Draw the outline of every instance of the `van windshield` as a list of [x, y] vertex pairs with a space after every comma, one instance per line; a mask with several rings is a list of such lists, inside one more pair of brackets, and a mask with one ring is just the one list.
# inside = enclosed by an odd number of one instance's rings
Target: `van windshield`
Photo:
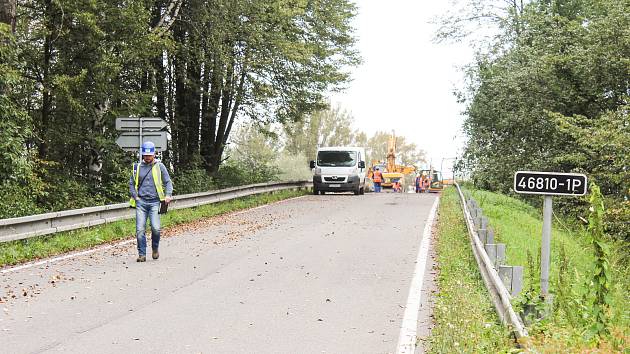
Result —
[[317, 165], [325, 167], [350, 167], [355, 166], [356, 156], [356, 152], [352, 151], [319, 151], [317, 157]]

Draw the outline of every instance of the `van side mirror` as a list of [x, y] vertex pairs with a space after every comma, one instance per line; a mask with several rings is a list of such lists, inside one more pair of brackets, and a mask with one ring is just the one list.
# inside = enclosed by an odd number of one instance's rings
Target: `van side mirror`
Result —
[[365, 168], [365, 161], [359, 161], [358, 166], [358, 168], [362, 168], [361, 169]]
[[315, 166], [315, 161], [311, 160], [309, 165], [311, 169], [315, 168], [316, 164]]

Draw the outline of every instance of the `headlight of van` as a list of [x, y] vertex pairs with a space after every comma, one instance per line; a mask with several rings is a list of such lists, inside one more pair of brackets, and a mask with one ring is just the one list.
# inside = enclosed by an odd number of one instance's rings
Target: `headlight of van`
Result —
[[314, 170], [314, 174], [317, 175], [321, 175], [321, 168], [317, 167]]
[[348, 178], [347, 182], [350, 183], [360, 182], [359, 181], [359, 176], [355, 174], [351, 175], [349, 175]]

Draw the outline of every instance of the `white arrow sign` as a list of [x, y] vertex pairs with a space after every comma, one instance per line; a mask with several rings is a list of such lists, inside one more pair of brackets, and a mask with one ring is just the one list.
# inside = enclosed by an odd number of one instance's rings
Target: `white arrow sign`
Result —
[[158, 117], [143, 117], [141, 118], [131, 117], [116, 118], [116, 130], [123, 131], [140, 131], [140, 124], [142, 124], [142, 131], [152, 131], [161, 130], [167, 127], [168, 123], [162, 119]]
[[[126, 151], [136, 152], [140, 149], [140, 145], [139, 132], [125, 132], [120, 135], [116, 141], [119, 146]], [[149, 141], [153, 142], [155, 145], [157, 151], [162, 151], [167, 149], [167, 133], [163, 131], [145, 131], [142, 135], [142, 143]]]

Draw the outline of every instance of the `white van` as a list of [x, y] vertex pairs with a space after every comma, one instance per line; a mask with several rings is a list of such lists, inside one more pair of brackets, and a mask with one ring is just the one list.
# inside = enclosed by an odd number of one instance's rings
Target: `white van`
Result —
[[365, 149], [361, 147], [324, 147], [318, 148], [316, 161], [311, 161], [310, 166], [313, 171], [313, 194], [325, 194], [325, 192], [333, 192], [352, 191], [355, 195], [364, 194], [365, 188], [366, 167], [365, 160]]

